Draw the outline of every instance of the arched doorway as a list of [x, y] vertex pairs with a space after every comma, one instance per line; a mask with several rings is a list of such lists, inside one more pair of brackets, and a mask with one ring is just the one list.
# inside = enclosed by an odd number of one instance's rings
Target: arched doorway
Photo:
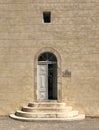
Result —
[[37, 74], [37, 99], [40, 100], [57, 100], [57, 59], [55, 55], [53, 53], [49, 52], [45, 52], [43, 53], [38, 57], [38, 61]]

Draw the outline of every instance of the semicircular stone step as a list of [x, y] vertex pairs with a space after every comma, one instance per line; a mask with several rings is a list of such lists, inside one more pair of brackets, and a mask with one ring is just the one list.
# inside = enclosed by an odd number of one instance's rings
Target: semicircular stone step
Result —
[[63, 103], [53, 102], [42, 102], [38, 103], [29, 103], [28, 106], [31, 107], [63, 107], [67, 104]]
[[39, 102], [29, 103], [28, 106], [26, 106], [22, 107], [22, 109], [15, 112], [17, 113], [13, 114], [12, 114], [9, 116], [15, 119], [26, 120], [31, 120], [29, 121], [34, 120], [78, 120], [85, 119], [85, 115], [83, 114], [81, 114], [79, 115], [78, 111], [76, 111], [72, 110], [72, 107], [70, 106], [66, 106], [65, 103], [61, 102], [63, 103], [58, 102], [54, 101], [56, 102], [51, 101], [49, 102], [50, 101], [46, 102], [45, 101], [43, 102]]
[[42, 112], [44, 113], [41, 112], [37, 113], [29, 112], [25, 112], [18, 110], [15, 114], [16, 116], [30, 118], [64, 118], [73, 117], [78, 115], [78, 111], [73, 111], [62, 113], [57, 112], [51, 113], [46, 113]]
[[48, 120], [49, 122], [50, 120], [52, 121], [56, 120], [54, 121], [70, 121], [77, 120], [81, 120], [85, 119], [85, 114], [81, 114], [77, 116], [73, 117], [65, 118], [29, 118], [17, 116], [14, 114], [10, 114], [10, 117], [17, 120], [28, 121], [43, 121], [41, 120], [46, 121]]
[[25, 112], [65, 112], [72, 111], [72, 107], [71, 106], [61, 107], [62, 108], [58, 107], [32, 107], [24, 106], [21, 110]]
[[72, 112], [61, 113], [57, 113], [57, 118], [69, 118], [70, 116], [70, 118], [78, 116], [78, 113], [80, 112], [76, 111], [70, 111]]
[[26, 112], [20, 111], [18, 110], [15, 114], [16, 116], [30, 118], [56, 118], [56, 114], [54, 113], [49, 113], [51, 114], [45, 113], [38, 113]]

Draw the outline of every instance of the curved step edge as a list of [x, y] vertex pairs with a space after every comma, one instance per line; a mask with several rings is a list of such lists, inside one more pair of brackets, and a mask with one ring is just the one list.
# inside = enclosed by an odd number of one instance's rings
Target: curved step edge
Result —
[[39, 108], [33, 107], [23, 106], [21, 110], [21, 111], [28, 112], [37, 112], [42, 111], [40, 112], [45, 111], [49, 111], [53, 112], [54, 111], [61, 112], [65, 112], [72, 111], [72, 107], [71, 106], [61, 107], [63, 108], [57, 107], [37, 107]]
[[16, 116], [15, 114], [10, 114], [10, 116], [8, 117], [15, 119], [15, 120], [26, 121], [71, 121], [80, 120], [84, 120], [85, 119], [85, 115], [83, 114], [81, 114], [75, 117], [69, 118], [28, 118]]
[[48, 113], [42, 112], [33, 112], [35, 113], [31, 112], [26, 112], [18, 110], [17, 110], [15, 114], [17, 116], [31, 118], [41, 118], [39, 117], [46, 118], [65, 118], [78, 116], [78, 111], [72, 111], [63, 113], [61, 112], [48, 112], [50, 113], [46, 112]]
[[42, 102], [40, 103], [28, 103], [28, 106], [31, 107], [45, 107], [43, 106], [49, 107], [53, 107], [57, 106], [58, 107], [62, 107], [66, 105], [65, 103], [59, 103], [47, 102]]

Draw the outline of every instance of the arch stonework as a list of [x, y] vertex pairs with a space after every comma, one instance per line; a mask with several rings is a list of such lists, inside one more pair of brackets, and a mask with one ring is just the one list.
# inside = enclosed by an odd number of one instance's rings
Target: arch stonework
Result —
[[41, 48], [37, 53], [35, 56], [34, 61], [35, 59], [34, 64], [35, 64], [34, 67], [34, 101], [37, 101], [37, 72], [38, 58], [42, 53], [46, 52], [50, 52], [54, 54], [56, 56], [57, 60], [57, 101], [60, 102], [62, 101], [62, 80], [61, 65], [61, 57], [59, 53], [54, 49], [50, 47], [43, 47], [45, 48]]

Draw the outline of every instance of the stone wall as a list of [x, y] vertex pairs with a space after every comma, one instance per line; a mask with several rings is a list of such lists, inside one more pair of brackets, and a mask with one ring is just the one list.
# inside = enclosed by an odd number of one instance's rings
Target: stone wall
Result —
[[[0, 115], [6, 115], [10, 113], [15, 111], [19, 106], [24, 105], [34, 100], [34, 78], [35, 74], [34, 72], [35, 68], [34, 63], [35, 56], [40, 49], [46, 47], [50, 47], [56, 50], [60, 54], [61, 58], [61, 63], [62, 67], [61, 74], [66, 70], [72, 73], [70, 77], [62, 77], [62, 100], [67, 103], [85, 112], [86, 116], [99, 116], [99, 54], [99, 1], [97, 0], [0, 0]], [[43, 24], [43, 11], [51, 11], [51, 23], [47, 24]]]

